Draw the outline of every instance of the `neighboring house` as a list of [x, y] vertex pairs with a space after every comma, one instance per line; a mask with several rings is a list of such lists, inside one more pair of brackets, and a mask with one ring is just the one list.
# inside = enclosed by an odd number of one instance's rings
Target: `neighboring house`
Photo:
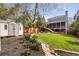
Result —
[[9, 36], [14, 36], [23, 35], [23, 25], [21, 23], [17, 23], [9, 20], [0, 20], [0, 37]]
[[47, 26], [49, 28], [53, 30], [54, 31], [62, 32], [67, 33], [68, 28], [73, 21], [73, 19], [69, 17], [68, 16], [68, 11], [65, 11], [65, 15], [58, 16], [54, 17], [48, 19]]

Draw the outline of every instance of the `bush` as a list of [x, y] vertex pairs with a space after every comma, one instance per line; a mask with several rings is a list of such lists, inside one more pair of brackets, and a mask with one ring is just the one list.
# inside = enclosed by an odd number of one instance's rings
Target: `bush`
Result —
[[36, 41], [37, 37], [38, 36], [33, 35], [32, 38], [31, 37], [29, 41], [33, 43], [36, 43], [37, 39]]
[[40, 43], [31, 43], [29, 46], [30, 49], [32, 50], [39, 51], [40, 47]]
[[30, 39], [30, 34], [24, 34], [25, 39], [28, 40]]
[[34, 38], [30, 38], [30, 40], [29, 41], [33, 43], [36, 43], [36, 39]]
[[40, 43], [36, 41], [34, 42], [35, 41], [32, 42], [28, 41], [27, 43], [28, 49], [29, 47], [32, 51], [33, 50], [39, 51], [40, 46], [39, 48], [40, 44]]
[[35, 35], [34, 35], [31, 37], [37, 39], [39, 37]]
[[38, 41], [36, 40], [37, 38], [38, 37], [34, 35], [30, 38], [31, 35], [29, 34], [25, 34], [25, 37], [28, 48], [31, 48], [29, 49], [33, 50], [39, 51], [40, 46], [39, 48], [40, 45]]

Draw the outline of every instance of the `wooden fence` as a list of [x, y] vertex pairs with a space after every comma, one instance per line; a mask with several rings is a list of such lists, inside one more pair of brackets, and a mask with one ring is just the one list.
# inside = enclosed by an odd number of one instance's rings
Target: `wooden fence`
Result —
[[24, 33], [39, 33], [39, 29], [37, 28], [24, 28]]

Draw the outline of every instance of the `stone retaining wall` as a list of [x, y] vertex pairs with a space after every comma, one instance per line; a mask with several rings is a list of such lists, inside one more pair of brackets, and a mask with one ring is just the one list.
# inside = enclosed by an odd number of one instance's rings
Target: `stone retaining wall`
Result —
[[56, 49], [54, 50], [58, 55], [63, 56], [79, 56], [79, 52], [70, 51], [61, 49]]

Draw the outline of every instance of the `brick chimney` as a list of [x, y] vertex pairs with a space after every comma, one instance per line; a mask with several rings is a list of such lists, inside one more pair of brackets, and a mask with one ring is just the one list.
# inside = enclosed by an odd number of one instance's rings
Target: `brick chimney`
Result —
[[65, 14], [68, 18], [68, 11], [65, 11]]

